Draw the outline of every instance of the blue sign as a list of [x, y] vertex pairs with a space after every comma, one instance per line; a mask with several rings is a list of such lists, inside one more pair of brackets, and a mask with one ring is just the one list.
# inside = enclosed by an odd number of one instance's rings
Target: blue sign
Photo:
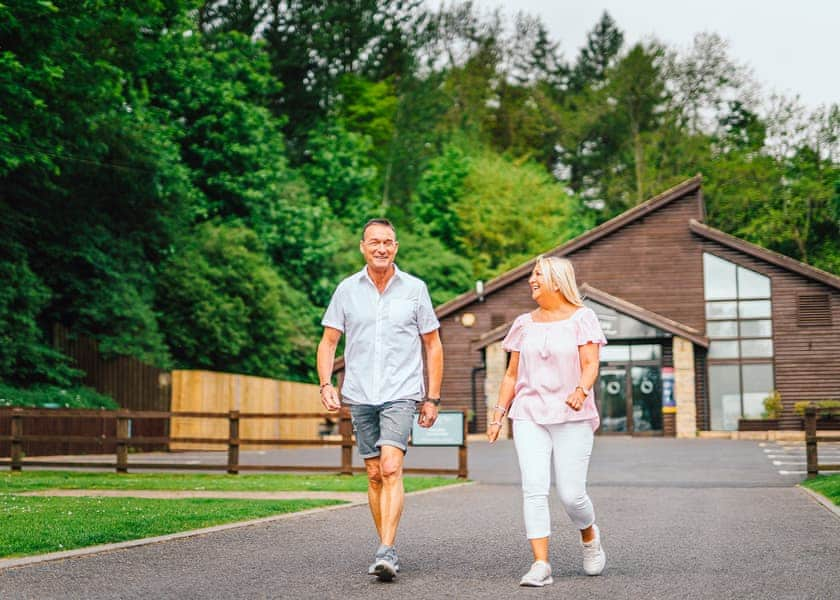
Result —
[[418, 420], [419, 415], [414, 416], [411, 438], [413, 446], [464, 446], [464, 413], [460, 411], [440, 411], [434, 425], [429, 428], [419, 427]]
[[671, 367], [664, 367], [662, 370], [662, 405], [663, 409], [675, 409], [676, 407], [674, 393], [674, 369]]

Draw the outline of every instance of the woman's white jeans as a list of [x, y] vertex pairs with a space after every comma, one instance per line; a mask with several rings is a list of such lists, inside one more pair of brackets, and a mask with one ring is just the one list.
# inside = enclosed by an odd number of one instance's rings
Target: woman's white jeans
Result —
[[543, 425], [530, 421], [517, 419], [513, 421], [514, 440], [521, 470], [524, 501], [524, 514], [527, 539], [548, 537], [551, 531], [548, 496], [550, 489], [551, 463], [553, 453], [555, 472], [555, 481], [559, 497], [570, 519], [578, 529], [586, 529], [595, 522], [594, 508], [586, 490], [586, 484], [589, 461], [593, 444], [593, 431], [590, 423], [586, 421]]

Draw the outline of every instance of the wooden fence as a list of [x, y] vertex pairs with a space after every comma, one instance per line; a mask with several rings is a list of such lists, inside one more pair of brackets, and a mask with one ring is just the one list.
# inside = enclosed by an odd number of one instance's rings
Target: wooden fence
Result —
[[840, 463], [826, 464], [819, 464], [818, 457], [818, 450], [817, 446], [818, 442], [840, 442], [840, 436], [817, 436], [817, 416], [818, 412], [824, 413], [829, 412], [832, 414], [840, 414], [840, 409], [831, 408], [833, 409], [818, 408], [812, 405], [805, 408], [806, 452], [807, 474], [808, 478], [816, 477], [820, 471], [840, 471]]
[[[52, 330], [52, 341], [54, 348], [73, 359], [75, 366], [84, 371], [83, 384], [113, 398], [121, 408], [131, 410], [170, 411], [171, 377], [169, 372], [147, 364], [133, 357], [125, 356], [103, 357], [96, 341], [85, 336], [71, 334], [69, 330], [60, 324], [54, 324]], [[114, 435], [115, 420], [96, 418], [56, 421], [49, 418], [33, 418], [27, 420], [26, 429], [44, 434], [62, 433], [66, 436], [94, 436], [98, 434], [100, 438], [85, 445], [74, 444], [72, 451], [78, 453], [113, 453], [113, 447], [104, 441], [105, 437]], [[70, 452], [69, 445], [58, 436], [47, 441], [28, 443], [26, 449], [28, 455], [56, 455]], [[141, 437], [164, 437], [169, 435], [169, 420], [143, 420], [134, 424], [134, 432]], [[168, 449], [158, 444], [137, 444], [140, 448], [147, 451]], [[7, 448], [0, 441], [0, 452], [8, 452]], [[0, 428], [6, 425], [0, 421]]]
[[[244, 471], [330, 471], [345, 474], [364, 472], [365, 468], [352, 466], [352, 425], [348, 408], [343, 408], [338, 415], [340, 439], [333, 440], [311, 439], [284, 439], [280, 437], [254, 438], [240, 437], [240, 421], [257, 420], [280, 420], [311, 419], [312, 413], [241, 413], [235, 410], [224, 413], [202, 412], [176, 413], [169, 411], [108, 411], [2, 408], [0, 415], [7, 417], [10, 424], [8, 435], [0, 432], [0, 440], [10, 443], [10, 458], [0, 460], [0, 465], [9, 465], [12, 471], [21, 471], [24, 466], [90, 468], [113, 468], [122, 474], [130, 469], [166, 469], [225, 470], [232, 475]], [[55, 441], [55, 434], [27, 434], [24, 428], [24, 419], [48, 417], [57, 420], [89, 419], [96, 412], [96, 418], [114, 420], [113, 433], [95, 437], [83, 435], [60, 436], [65, 443], [114, 443], [116, 461], [111, 463], [63, 460], [46, 461], [25, 459], [23, 449], [24, 442]], [[321, 465], [317, 466], [241, 464], [239, 453], [242, 445], [261, 447], [278, 447], [286, 445], [341, 446], [341, 465]], [[170, 462], [128, 462], [129, 448], [143, 443], [164, 444], [210, 444], [227, 448], [227, 464]], [[226, 436], [207, 437], [133, 436], [133, 423], [142, 420], [167, 420], [173, 417], [227, 422]], [[458, 450], [458, 469], [404, 468], [405, 473], [467, 476], [466, 431], [464, 441]], [[336, 414], [320, 413], [319, 418], [336, 418]]]
[[83, 384], [113, 398], [123, 408], [133, 410], [160, 411], [170, 410], [171, 382], [170, 372], [144, 363], [134, 357], [124, 356], [103, 357], [95, 340], [82, 336], [72, 336], [67, 329], [57, 323], [53, 328], [53, 347], [72, 358], [78, 367], [85, 372]]
[[[223, 439], [227, 434], [227, 423], [217, 419], [201, 419], [182, 416], [186, 413], [209, 412], [227, 414], [231, 411], [238, 411], [244, 420], [241, 425], [243, 437], [257, 439], [316, 440], [321, 432], [335, 424], [336, 416], [323, 414], [318, 385], [283, 381], [253, 376], [193, 370], [177, 370], [172, 372], [171, 434], [173, 438], [206, 438]], [[226, 446], [216, 443], [177, 443], [170, 445], [170, 450], [223, 450]], [[252, 413], [295, 413], [301, 415], [294, 419], [253, 419], [245, 416]], [[266, 449], [271, 445], [256, 445], [254, 449]]]

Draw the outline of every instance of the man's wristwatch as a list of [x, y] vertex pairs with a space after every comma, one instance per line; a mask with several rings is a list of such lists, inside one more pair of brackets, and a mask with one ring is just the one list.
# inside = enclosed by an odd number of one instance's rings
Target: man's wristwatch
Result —
[[424, 402], [429, 402], [438, 407], [440, 406], [441, 400], [440, 398], [435, 398], [425, 397], [423, 401]]

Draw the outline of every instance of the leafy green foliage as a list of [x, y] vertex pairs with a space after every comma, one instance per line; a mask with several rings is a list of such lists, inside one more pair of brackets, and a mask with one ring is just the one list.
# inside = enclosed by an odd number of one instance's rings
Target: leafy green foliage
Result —
[[410, 233], [400, 233], [399, 238], [400, 244], [398, 260], [400, 268], [424, 280], [427, 285], [433, 304], [438, 305], [449, 300], [458, 295], [472, 289], [473, 279], [472, 266], [467, 258], [453, 250], [439, 239]]
[[470, 159], [457, 145], [447, 145], [439, 157], [432, 160], [424, 172], [418, 185], [413, 206], [417, 229], [434, 237], [449, 248], [462, 250], [458, 236], [462, 228], [454, 205], [463, 194], [465, 180], [470, 170]]
[[0, 382], [0, 406], [6, 407], [53, 408], [88, 409], [115, 409], [119, 408], [116, 402], [108, 396], [103, 395], [88, 387], [76, 386], [67, 388], [49, 385], [36, 385], [25, 389], [11, 386]]
[[470, 248], [474, 274], [477, 279], [487, 279], [540, 253], [549, 250], [574, 235], [576, 225], [571, 222], [573, 198], [538, 165], [531, 163], [519, 164], [489, 152], [474, 158], [471, 162], [471, 170], [463, 182], [464, 192], [455, 205], [455, 211], [461, 226], [460, 242], [462, 247]]
[[317, 313], [310, 304], [305, 294], [289, 285], [274, 270], [257, 235], [246, 227], [205, 223], [195, 228], [192, 236], [163, 266], [159, 280], [158, 298], [162, 324], [168, 335], [176, 364], [182, 367], [200, 368], [288, 379], [305, 379], [311, 376], [314, 364]]
[[375, 198], [378, 175], [377, 169], [369, 157], [372, 146], [370, 138], [362, 134], [348, 131], [340, 123], [328, 124], [324, 123], [311, 132], [305, 153], [308, 159], [300, 168], [313, 196], [325, 199], [334, 215], [352, 227], [364, 222], [379, 209]]

